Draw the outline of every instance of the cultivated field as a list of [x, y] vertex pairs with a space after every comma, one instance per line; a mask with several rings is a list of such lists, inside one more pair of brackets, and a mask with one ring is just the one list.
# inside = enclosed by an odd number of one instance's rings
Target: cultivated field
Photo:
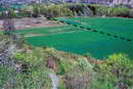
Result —
[[[27, 41], [27, 43], [31, 44], [35, 46], [44, 46], [53, 47], [59, 50], [60, 50], [73, 53], [81, 54], [85, 54], [90, 53], [89, 55], [91, 55], [97, 58], [103, 58], [114, 53], [125, 53], [132, 57], [133, 47], [133, 26], [133, 21], [132, 19], [114, 18], [69, 18], [65, 20], [68, 20], [74, 23], [80, 23], [80, 26], [78, 27], [77, 25], [76, 27], [71, 24], [63, 26], [53, 27], [43, 28], [39, 28], [27, 29], [19, 31], [16, 33], [23, 34], [24, 34]], [[90, 28], [94, 30], [88, 30], [81, 28], [80, 29], [81, 24], [84, 27]], [[34, 34], [34, 36], [30, 35], [28, 34]]]

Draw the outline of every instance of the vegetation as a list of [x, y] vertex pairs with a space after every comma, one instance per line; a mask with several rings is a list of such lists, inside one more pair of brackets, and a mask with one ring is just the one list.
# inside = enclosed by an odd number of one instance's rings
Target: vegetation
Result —
[[133, 76], [132, 72], [133, 74], [132, 68], [133, 70], [133, 61], [128, 58], [127, 55], [121, 54], [116, 54], [109, 56], [109, 58], [108, 59], [104, 61], [104, 63], [99, 65], [99, 64], [94, 67], [94, 69], [97, 73], [99, 75], [94, 75], [97, 76], [94, 80], [93, 84], [91, 85], [94, 85], [92, 89], [94, 88], [95, 89], [99, 88], [100, 89], [132, 89], [133, 87], [132, 74]]
[[96, 16], [104, 16], [102, 15], [107, 16], [116, 16], [127, 17], [131, 17], [129, 15], [130, 9], [125, 7], [112, 7], [97, 5], [91, 5], [90, 7], [93, 9]]
[[[41, 88], [52, 89], [53, 85], [52, 84], [51, 77], [50, 79], [49, 74], [53, 73], [60, 77], [59, 85], [59, 89], [118, 89], [123, 89], [123, 87], [128, 87], [128, 89], [132, 89], [133, 87], [132, 75], [133, 71], [133, 60], [129, 59], [127, 55], [123, 54], [116, 54], [109, 56], [106, 60], [97, 62], [94, 58], [81, 56], [64, 52], [58, 51], [52, 48], [46, 48], [48, 47], [42, 48], [38, 47], [34, 47], [24, 44], [21, 48], [17, 49], [17, 50], [11, 57], [11, 59], [22, 65], [23, 65], [20, 71], [19, 72], [15, 69], [11, 67], [7, 66], [0, 66], [0, 87], [3, 88], [3, 87], [7, 89], [39, 89]], [[12, 41], [7, 37], [9, 36], [5, 36], [1, 35], [2, 39], [8, 39], [8, 41]], [[54, 66], [53, 67], [49, 64], [49, 60], [54, 62], [52, 62]], [[92, 60], [94, 61], [92, 63], [91, 59]]]
[[[70, 26], [66, 25], [66, 26], [46, 28], [37, 28], [27, 29], [20, 31], [14, 31], [14, 33], [20, 36], [14, 40], [8, 35], [4, 35], [2, 31], [0, 31], [0, 89], [52, 89], [56, 84], [58, 87], [58, 89], [133, 89], [133, 70], [132, 49], [133, 51], [132, 44], [132, 40], [131, 43], [126, 41], [121, 36], [128, 37], [132, 39], [132, 20], [127, 19], [111, 18], [95, 18], [97, 19], [91, 18], [71, 18], [68, 20], [77, 21], [84, 25], [92, 28], [98, 30], [89, 32], [78, 27]], [[119, 7], [115, 8], [111, 7], [95, 5], [72, 4], [56, 5], [48, 5], [48, 6], [41, 4], [33, 4], [21, 9], [19, 13], [16, 13], [13, 8], [10, 10], [13, 17], [26, 17], [24, 16], [33, 17], [37, 17], [43, 15], [49, 19], [56, 17], [63, 17], [82, 16], [86, 7], [90, 9], [94, 16], [117, 16], [132, 17], [132, 10], [128, 8], [123, 7]], [[115, 34], [119, 34], [121, 39], [116, 39], [119, 37], [115, 36], [114, 38], [109, 35], [105, 35], [104, 32], [109, 32], [112, 34], [115, 29]], [[55, 79], [50, 77], [51, 73], [52, 74], [56, 75], [59, 79], [59, 84], [57, 84], [52, 80]], [[60, 51], [59, 50], [70, 51], [81, 54], [88, 53], [84, 56]], [[25, 37], [25, 36], [31, 34], [38, 34], [43, 36]], [[103, 25], [103, 23], [108, 23], [107, 25]], [[25, 38], [21, 37], [21, 33]], [[105, 56], [105, 55], [113, 54], [109, 56]], [[0, 13], [1, 17], [4, 14]], [[111, 24], [107, 22], [110, 20]], [[129, 22], [125, 24], [126, 20]], [[99, 31], [103, 33], [98, 34]], [[96, 59], [97, 56], [100, 59]], [[55, 47], [55, 49], [50, 47]], [[49, 47], [45, 47], [48, 45]], [[105, 49], [103, 52], [103, 48]]]
[[[133, 31], [132, 33], [133, 26], [132, 28], [133, 21], [132, 19], [116, 18], [91, 18], [83, 17], [81, 18], [77, 17], [75, 18], [62, 18], [66, 20], [66, 21], [77, 22], [81, 22], [82, 26], [91, 28], [92, 30], [87, 31], [87, 30], [80, 28], [80, 25], [76, 25], [79, 27], [75, 27], [70, 25], [60, 26], [58, 27], [42, 28], [27, 29], [20, 31], [16, 31], [17, 34], [22, 34], [26, 35], [25, 39], [27, 43], [38, 47], [45, 47], [43, 46], [53, 47], [59, 50], [63, 50], [63, 51], [81, 54], [92, 53], [90, 54], [94, 57], [101, 58], [101, 59], [106, 57], [111, 54], [115, 53], [119, 53], [119, 52], [127, 54], [131, 57], [133, 57], [132, 54], [133, 47], [132, 46], [132, 41], [128, 41], [128, 39], [132, 39], [133, 37]], [[28, 34], [42, 34], [39, 36], [28, 37]], [[97, 31], [93, 31], [94, 28]], [[109, 24], [104, 24], [107, 23]], [[103, 45], [104, 43], [104, 47]], [[103, 50], [104, 48], [104, 52]]]
[[[13, 17], [37, 17], [41, 15], [42, 15], [48, 18], [49, 19], [56, 17], [64, 17], [68, 16], [66, 17], [79, 16], [87, 16], [85, 15], [90, 16], [110, 16], [117, 17], [115, 16], [126, 17], [133, 17], [131, 13], [132, 13], [132, 9], [125, 7], [118, 6], [116, 7], [110, 7], [102, 5], [96, 5], [92, 4], [94, 5], [88, 4], [89, 5], [85, 4], [69, 4], [53, 5], [37, 4], [33, 4], [29, 5], [19, 9], [17, 13], [16, 10], [12, 8], [12, 13]], [[2, 15], [2, 13], [0, 13], [0, 18]]]

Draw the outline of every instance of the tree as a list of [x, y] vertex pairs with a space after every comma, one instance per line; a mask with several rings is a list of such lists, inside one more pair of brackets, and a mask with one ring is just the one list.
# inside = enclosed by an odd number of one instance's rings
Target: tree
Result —
[[12, 19], [12, 15], [11, 11], [7, 11], [3, 12], [4, 14], [3, 15], [5, 16], [3, 24], [4, 30], [6, 35], [11, 35], [11, 33], [15, 30], [14, 21]]

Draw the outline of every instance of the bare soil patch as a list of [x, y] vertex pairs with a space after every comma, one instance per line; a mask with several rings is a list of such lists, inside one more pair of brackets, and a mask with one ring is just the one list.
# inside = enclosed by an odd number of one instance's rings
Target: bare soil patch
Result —
[[[13, 19], [14, 21], [15, 26], [17, 30], [20, 30], [28, 28], [41, 27], [52, 27], [64, 25], [56, 21], [47, 20], [45, 17], [39, 17], [37, 18], [23, 18], [15, 19], [17, 18]], [[4, 20], [0, 20], [0, 30], [3, 30], [3, 25], [2, 27], [3, 21]]]

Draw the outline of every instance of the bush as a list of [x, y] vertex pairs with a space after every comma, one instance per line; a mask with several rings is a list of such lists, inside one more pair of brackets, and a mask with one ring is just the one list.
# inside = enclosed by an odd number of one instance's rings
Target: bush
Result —
[[129, 13], [129, 17], [133, 18], [133, 9], [131, 9]]
[[44, 69], [40, 68], [39, 69], [37, 68], [32, 68], [30, 71], [29, 75], [24, 74], [20, 73], [22, 74], [17, 74], [16, 77], [16, 83], [13, 89], [44, 89], [42, 88], [51, 89], [52, 88], [51, 81], [51, 80], [48, 76], [49, 71], [46, 70], [48, 69], [42, 68]]
[[1, 66], [0, 64], [0, 89], [3, 89], [1, 88], [6, 87], [5, 84], [7, 84], [9, 81], [13, 76], [12, 75], [14, 72], [14, 70], [5, 66]]
[[66, 73], [64, 79], [65, 77], [64, 81], [65, 80], [66, 89], [89, 89], [91, 80], [92, 80], [93, 71], [92, 70], [93, 66], [86, 60], [88, 59], [81, 59], [79, 58], [77, 62], [76, 62], [74, 67]]
[[66, 4], [65, 7], [66, 7], [72, 11], [75, 17], [76, 16], [93, 16], [93, 12], [92, 8], [91, 8], [86, 4]]
[[27, 6], [26, 6], [20, 10], [20, 13], [19, 11], [20, 16], [25, 17], [29, 16], [27, 17], [32, 17], [33, 11], [33, 6], [29, 5]]
[[97, 5], [90, 5], [90, 8], [93, 8], [93, 14], [94, 12], [96, 16], [108, 15], [109, 11], [107, 9], [108, 7], [107, 6]]
[[126, 17], [127, 16], [128, 17], [130, 9], [128, 8], [120, 7], [122, 8], [118, 7], [111, 7], [100, 5], [90, 5], [91, 8], [93, 8], [93, 10], [96, 16], [103, 16], [101, 15], [110, 16], [119, 16]]
[[49, 18], [58, 17], [72, 16], [73, 16], [73, 15], [72, 11], [67, 8], [63, 7], [63, 5], [51, 5], [47, 7], [46, 12], [43, 13], [45, 17]]
[[132, 89], [133, 87], [133, 61], [129, 59], [126, 55], [122, 54], [115, 54], [111, 56], [110, 56], [108, 60], [105, 61], [105, 63], [98, 65], [96, 65], [94, 69], [96, 70], [96, 76], [95, 74], [96, 78], [94, 80], [92, 85], [94, 89], [98, 89], [96, 88], [101, 89]]
[[28, 68], [24, 69], [27, 71], [25, 72], [17, 73], [16, 78], [16, 83], [13, 89], [39, 89], [37, 88], [41, 89], [44, 88], [49, 89], [53, 88], [52, 87], [51, 79], [48, 77], [50, 76], [48, 76], [51, 71], [46, 67], [46, 61], [45, 59], [46, 55], [44, 55], [44, 50], [41, 48], [36, 48], [28, 46], [23, 47], [25, 48], [24, 51], [26, 52], [21, 52], [17, 53], [12, 57], [15, 59], [17, 60], [15, 61], [21, 62], [26, 64], [26, 63], [28, 64]]
[[110, 14], [112, 15], [110, 16], [117, 16], [128, 17], [129, 13], [129, 9], [127, 8], [112, 8], [112, 10]]

